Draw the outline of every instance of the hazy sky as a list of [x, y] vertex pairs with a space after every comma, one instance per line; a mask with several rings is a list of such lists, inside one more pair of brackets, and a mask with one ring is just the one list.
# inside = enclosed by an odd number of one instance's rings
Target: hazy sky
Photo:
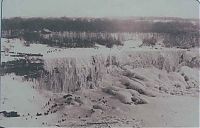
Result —
[[193, 0], [4, 0], [3, 7], [3, 17], [14, 17], [18, 16], [25, 17], [59, 17], [63, 16], [70, 17], [107, 17], [111, 16], [115, 17], [142, 16], [161, 16], [172, 17], [195, 18], [199, 18], [199, 5], [197, 1]]

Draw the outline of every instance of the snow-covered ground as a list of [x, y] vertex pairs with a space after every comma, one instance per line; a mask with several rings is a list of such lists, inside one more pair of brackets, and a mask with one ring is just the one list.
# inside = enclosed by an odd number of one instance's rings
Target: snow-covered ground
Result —
[[195, 97], [177, 96], [169, 96], [167, 97], [162, 97], [149, 99], [151, 103], [139, 106], [138, 106], [133, 110], [134, 114], [137, 119], [142, 119], [145, 127], [199, 127], [199, 97]]
[[[129, 105], [123, 104], [116, 99], [110, 96], [98, 91], [92, 90], [91, 91], [87, 90], [75, 94], [83, 97], [81, 98], [83, 103], [80, 107], [76, 105], [74, 106], [69, 105], [62, 109], [58, 108], [59, 112], [54, 114], [44, 115], [40, 116], [36, 116], [36, 113], [43, 113], [47, 110], [43, 109], [45, 104], [49, 98], [56, 97], [52, 94], [45, 93], [37, 90], [31, 87], [33, 84], [29, 82], [24, 82], [18, 77], [14, 75], [8, 75], [2, 77], [2, 96], [3, 102], [1, 110], [16, 111], [22, 116], [18, 117], [8, 118], [0, 117], [0, 126], [7, 127], [36, 127], [63, 126], [71, 126], [78, 127], [82, 126], [89, 127], [100, 126], [104, 127], [111, 126], [128, 126], [143, 127], [141, 126], [154, 127], [195, 127], [199, 127], [199, 97], [183, 96], [172, 96], [166, 95], [159, 97], [146, 97], [148, 104], [138, 105]], [[98, 104], [99, 108], [93, 110], [95, 111], [91, 116], [90, 113], [92, 106], [97, 105]], [[103, 101], [102, 97], [104, 97], [104, 100], [108, 102], [105, 104], [98, 101], [99, 97]], [[58, 123], [58, 121], [63, 119], [67, 119], [66, 121]], [[90, 123], [103, 123], [101, 124], [95, 124], [91, 125]], [[108, 124], [103, 124], [104, 122], [108, 122]], [[85, 117], [87, 114], [89, 117]]]
[[[22, 81], [22, 78], [19, 77], [14, 75], [7, 75], [1, 77], [1, 90], [2, 88], [1, 95], [1, 99], [2, 97], [1, 104], [1, 110], [4, 111], [10, 112], [11, 111], [15, 111], [19, 113], [21, 117], [8, 118], [0, 117], [0, 126], [9, 127], [33, 127], [38, 126], [36, 127], [42, 126], [42, 121], [43, 123], [44, 119], [36, 117], [36, 113], [38, 112], [42, 112], [43, 110], [42, 109], [43, 105], [47, 100], [43, 93], [35, 89], [33, 89], [33, 83], [29, 82]], [[52, 117], [45, 117], [45, 120], [50, 120], [48, 119]], [[39, 119], [34, 119], [37, 118]]]
[[[199, 49], [184, 50], [173, 48], [165, 48], [160, 46], [152, 47], [138, 47], [142, 44], [140, 40], [129, 40], [124, 42], [124, 46], [115, 46], [111, 49], [97, 44], [97, 48], [71, 48], [65, 49], [49, 47], [41, 44], [32, 44], [28, 47], [25, 47], [23, 42], [18, 39], [10, 40], [9, 44], [6, 39], [3, 39], [2, 50], [9, 48], [9, 52], [14, 52], [42, 54], [45, 61], [45, 67], [50, 73], [48, 83], [54, 83], [54, 86], [60, 85], [59, 82], [63, 83], [62, 88], [66, 87], [65, 91], [61, 93], [54, 93], [39, 89], [36, 85], [40, 82], [43, 86], [46, 82], [42, 80], [38, 82], [23, 81], [21, 77], [10, 74], [1, 77], [2, 93], [1, 110], [10, 111], [15, 111], [19, 113], [21, 117], [7, 118], [0, 116], [0, 126], [9, 127], [31, 127], [35, 126], [39, 127], [44, 126], [71, 126], [75, 127], [80, 126], [89, 127], [100, 126], [104, 127], [113, 126], [133, 126], [137, 127], [146, 126], [173, 127], [177, 126], [186, 127], [198, 127], [199, 115], [199, 69], [195, 66], [199, 64], [198, 57]], [[67, 98], [62, 97], [67, 94], [68, 85], [72, 86], [77, 85], [78, 80], [82, 84], [91, 85], [86, 88], [81, 85], [82, 88]], [[10, 60], [17, 59], [3, 53], [2, 56], [2, 61], [5, 62]], [[93, 82], [99, 82], [97, 87], [91, 86]], [[58, 69], [60, 76], [54, 71], [54, 66]], [[106, 61], [109, 57], [111, 62], [108, 65]], [[36, 116], [36, 113], [42, 113], [42, 116]], [[87, 81], [89, 75], [91, 75], [90, 82]], [[185, 63], [178, 64], [181, 60]], [[180, 60], [180, 55], [184, 56]], [[47, 111], [49, 115], [44, 115]], [[66, 80], [60, 80], [61, 77]], [[71, 61], [75, 58], [76, 61]]]
[[[8, 39], [2, 38], [2, 44], [1, 51], [5, 51], [5, 49], [8, 49], [9, 52], [13, 52], [18, 53], [18, 52], [23, 53], [42, 54], [44, 59], [61, 58], [71, 57], [80, 58], [87, 58], [95, 55], [99, 55], [108, 56], [113, 54], [118, 56], [119, 55], [127, 53], [125, 52], [138, 51], [148, 51], [169, 50], [173, 50], [170, 48], [163, 48], [159, 46], [153, 48], [145, 47], [139, 47], [142, 43], [142, 41], [138, 39], [130, 40], [123, 42], [125, 44], [122, 46], [115, 46], [112, 48], [111, 49], [97, 44], [96, 46], [98, 47], [94, 48], [66, 48], [68, 49], [60, 48], [56, 48], [50, 47], [46, 45], [42, 44], [30, 44], [30, 46], [28, 47], [24, 45], [24, 40], [17, 39], [13, 39], [8, 41]], [[2, 62], [5, 62], [10, 60], [14, 60], [14, 57], [10, 57], [8, 53], [8, 56], [6, 56], [6, 54], [2, 53]]]

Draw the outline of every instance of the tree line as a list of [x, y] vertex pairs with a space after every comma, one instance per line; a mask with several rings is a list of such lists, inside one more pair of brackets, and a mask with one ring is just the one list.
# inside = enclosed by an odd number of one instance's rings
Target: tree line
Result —
[[180, 21], [162, 22], [163, 21], [154, 22], [146, 20], [140, 20], [140, 21], [132, 19], [127, 19], [123, 20], [117, 19], [97, 18], [91, 19], [93, 18], [69, 18], [65, 17], [61, 18], [25, 18], [15, 17], [17, 18], [3, 19], [2, 24], [2, 29], [4, 30], [33, 31], [37, 31], [41, 30], [45, 28], [55, 32], [71, 31], [76, 32], [146, 32], [167, 33], [176, 33], [192, 31], [197, 31], [199, 27], [198, 28], [198, 24], [193, 24], [190, 22], [183, 21], [179, 20]]
[[[199, 23], [193, 23], [189, 20], [186, 21], [181, 19], [176, 20], [172, 21], [157, 21], [155, 22], [151, 20], [120, 19], [96, 18], [69, 18], [65, 17], [59, 18], [25, 18], [15, 17], [17, 18], [3, 19], [2, 24], [3, 36], [7, 38], [22, 38], [26, 40], [26, 41], [44, 43], [52, 46], [69, 47], [94, 47], [95, 43], [105, 45], [108, 47], [112, 47], [114, 44], [118, 45], [122, 44], [121, 40], [113, 37], [108, 33], [121, 33], [125, 32], [130, 33], [157, 33], [166, 35], [163, 42], [167, 47], [180, 46], [184, 46], [190, 47], [199, 46]], [[107, 36], [100, 36], [92, 37], [88, 36], [87, 38], [82, 38], [79, 33], [88, 33], [88, 35], [92, 33], [105, 33]], [[48, 38], [44, 38], [43, 34], [40, 32], [44, 29], [47, 29], [55, 34]], [[64, 33], [66, 32], [74, 32], [76, 36], [72, 38], [68, 36], [59, 36], [54, 33]]]

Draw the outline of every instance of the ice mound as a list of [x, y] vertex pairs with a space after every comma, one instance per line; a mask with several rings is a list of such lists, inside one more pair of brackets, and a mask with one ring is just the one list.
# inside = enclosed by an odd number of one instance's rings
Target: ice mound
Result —
[[199, 77], [200, 79], [198, 69], [193, 69], [187, 66], [183, 66], [183, 68], [182, 66], [178, 72], [184, 77], [184, 78], [188, 85], [187, 88], [198, 88], [200, 84], [199, 81]]

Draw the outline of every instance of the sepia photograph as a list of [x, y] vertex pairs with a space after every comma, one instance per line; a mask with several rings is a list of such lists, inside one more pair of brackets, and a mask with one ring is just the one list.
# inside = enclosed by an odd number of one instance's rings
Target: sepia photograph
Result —
[[0, 44], [1, 53], [0, 60], [0, 128], [15, 127], [52, 127], [75, 128], [131, 128], [156, 127], [160, 128], [171, 127], [184, 127], [198, 128], [200, 120], [199, 116], [200, 112], [199, 97], [200, 75], [200, 4], [200, 0], [0, 0], [1, 6], [0, 32], [1, 37]]

